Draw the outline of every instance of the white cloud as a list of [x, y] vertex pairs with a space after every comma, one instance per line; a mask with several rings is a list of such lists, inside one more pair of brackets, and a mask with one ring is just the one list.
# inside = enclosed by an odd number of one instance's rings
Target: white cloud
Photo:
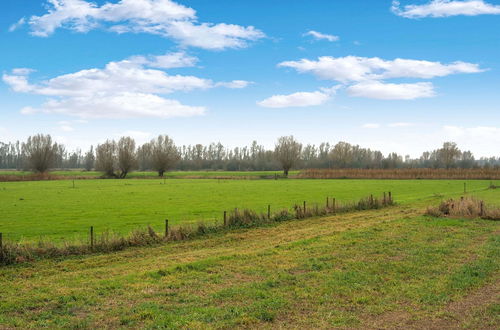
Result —
[[[200, 115], [205, 112], [205, 107], [184, 105], [175, 100], [165, 98], [160, 94], [167, 94], [175, 92], [188, 92], [196, 89], [201, 90], [218, 87], [241, 88], [248, 86], [250, 82], [239, 80], [215, 83], [211, 80], [193, 76], [171, 75], [164, 71], [147, 67], [157, 63], [158, 58], [136, 56], [131, 59], [118, 62], [110, 62], [103, 69], [94, 68], [60, 76], [33, 84], [28, 81], [30, 69], [14, 69], [12, 73], [3, 75], [4, 82], [8, 84], [13, 91], [52, 97], [40, 107], [25, 107], [20, 111], [24, 114], [41, 113], [57, 113], [77, 116], [83, 118], [117, 118], [152, 117], [167, 118]], [[189, 57], [186, 61], [176, 52], [171, 58], [162, 62], [164, 66], [188, 65], [193, 62]]]
[[81, 96], [92, 95], [98, 93], [116, 93], [125, 92], [156, 93], [171, 93], [177, 91], [189, 91], [195, 89], [205, 89], [213, 87], [213, 83], [211, 80], [200, 78], [193, 76], [170, 75], [161, 70], [149, 69], [130, 61], [127, 60], [119, 62], [111, 62], [106, 65], [104, 69], [95, 69], [82, 70], [75, 73], [62, 75], [42, 82], [36, 85], [29, 84], [27, 75], [4, 74], [3, 79], [15, 92], [27, 92], [35, 94], [50, 96]]
[[16, 68], [12, 70], [12, 73], [16, 75], [28, 75], [35, 71], [35, 70], [28, 68]]
[[372, 129], [376, 129], [380, 128], [380, 124], [376, 123], [367, 123], [363, 125], [362, 124], [362, 128]]
[[335, 87], [321, 89], [320, 91], [310, 92], [299, 92], [291, 94], [285, 95], [275, 95], [256, 103], [260, 106], [270, 108], [302, 107], [315, 106], [321, 105], [327, 102], [335, 94], [338, 87], [334, 86]]
[[304, 34], [304, 36], [312, 36], [314, 39], [319, 40], [326, 40], [332, 42], [338, 41], [340, 39], [338, 36], [327, 34], [323, 34], [323, 33], [312, 30], [311, 30]]
[[311, 73], [320, 79], [337, 81], [347, 85], [347, 91], [351, 96], [390, 100], [408, 100], [435, 96], [433, 85], [429, 82], [407, 83], [386, 83], [385, 80], [401, 78], [418, 79], [427, 79], [461, 73], [476, 73], [485, 71], [476, 64], [458, 61], [448, 64], [422, 60], [402, 59], [386, 60], [376, 57], [371, 58], [351, 56], [337, 58], [329, 56], [322, 56], [316, 60], [302, 59], [298, 61], [287, 61], [279, 63], [278, 67], [287, 67], [295, 69], [300, 73]]
[[421, 98], [433, 97], [435, 94], [432, 83], [426, 82], [407, 84], [384, 83], [377, 81], [364, 81], [366, 82], [361, 82], [348, 87], [347, 91], [350, 96], [387, 100], [411, 100]]
[[399, 1], [393, 1], [391, 9], [394, 14], [408, 18], [439, 17], [445, 17], [461, 15], [470, 16], [489, 14], [497, 15], [500, 14], [500, 6], [487, 3], [482, 0], [467, 0], [463, 1], [441, 0], [433, 0], [428, 3], [421, 5], [407, 5], [401, 8]]
[[8, 30], [9, 32], [13, 32], [15, 31], [26, 23], [26, 19], [24, 17], [20, 19], [15, 23], [10, 26]]
[[163, 55], [157, 56], [134, 56], [128, 59], [130, 61], [139, 64], [154, 68], [168, 69], [173, 68], [192, 67], [196, 65], [198, 61], [198, 58], [193, 56], [188, 55], [184, 52], [177, 52], [173, 53], [167, 53]]
[[104, 94], [97, 94], [90, 96], [81, 96], [58, 99], [50, 99], [39, 108], [26, 107], [20, 111], [24, 114], [42, 113], [72, 115], [88, 119], [113, 118], [126, 118], [149, 117], [163, 118], [182, 117], [201, 115], [207, 110], [203, 107], [199, 107], [183, 105], [178, 100], [167, 99], [157, 95], [141, 93], [121, 92], [122, 93]]
[[222, 82], [216, 83], [216, 86], [219, 86], [234, 89], [241, 89], [253, 84], [253, 82], [241, 80], [232, 80], [234, 81], [226, 82]]
[[288, 67], [296, 69], [299, 73], [311, 73], [320, 79], [333, 80], [338, 81], [343, 83], [395, 78], [419, 78], [426, 79], [460, 73], [475, 73], [484, 71], [476, 64], [458, 61], [450, 64], [420, 60], [404, 59], [386, 60], [376, 57], [371, 58], [363, 57], [349, 56], [336, 58], [329, 56], [322, 56], [316, 61], [306, 59], [302, 59], [298, 61], [287, 61], [277, 64], [281, 67]]
[[414, 126], [414, 124], [413, 123], [403, 122], [396, 122], [394, 123], [390, 123], [386, 126], [391, 127], [407, 127]]
[[98, 28], [104, 28], [117, 33], [145, 33], [154, 34], [173, 39], [185, 46], [190, 46], [216, 50], [246, 47], [249, 41], [254, 41], [265, 37], [264, 33], [252, 26], [247, 27], [231, 24], [198, 23], [195, 10], [170, 0], [121, 0], [116, 3], [106, 3], [101, 6], [82, 0], [47, 0], [49, 5], [47, 14], [40, 16], [32, 16], [28, 22], [31, 27], [33, 35], [44, 37], [51, 35], [57, 28], [65, 28], [82, 33]]

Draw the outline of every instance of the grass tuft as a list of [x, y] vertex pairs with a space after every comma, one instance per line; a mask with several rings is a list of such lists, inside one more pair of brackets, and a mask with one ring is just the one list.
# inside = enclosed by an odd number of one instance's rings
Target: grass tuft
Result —
[[459, 199], [451, 199], [444, 201], [437, 207], [429, 207], [426, 212], [427, 215], [438, 217], [472, 218], [480, 218], [492, 220], [500, 220], [500, 208], [491, 207], [487, 207], [484, 201], [469, 196], [467, 197], [462, 197]]

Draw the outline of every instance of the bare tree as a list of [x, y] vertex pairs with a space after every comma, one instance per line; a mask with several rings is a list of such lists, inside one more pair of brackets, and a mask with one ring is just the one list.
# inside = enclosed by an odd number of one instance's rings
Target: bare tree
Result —
[[117, 146], [115, 141], [111, 140], [107, 140], [106, 142], [97, 146], [96, 151], [96, 157], [95, 166], [96, 170], [103, 172], [108, 177], [116, 177], [115, 171], [117, 167]]
[[137, 159], [136, 146], [134, 139], [130, 137], [122, 137], [118, 142], [117, 147], [118, 157], [117, 166], [120, 171], [119, 176], [121, 178], [125, 178], [128, 173], [137, 167], [137, 163], [138, 163]]
[[153, 168], [158, 172], [159, 176], [163, 177], [164, 173], [175, 166], [175, 165], [180, 159], [180, 155], [172, 139], [171, 139], [166, 135], [161, 135], [154, 139], [150, 142], [151, 148], [151, 159]]
[[58, 151], [60, 149], [57, 143], [53, 143], [50, 135], [45, 135], [39, 134], [34, 136], [30, 136], [27, 140], [27, 142], [22, 144], [22, 149], [28, 163], [29, 168], [37, 172], [43, 173], [47, 172], [49, 168], [53, 167], [55, 163]]
[[461, 155], [461, 152], [459, 148], [458, 150], [457, 144], [453, 142], [445, 142], [442, 148], [437, 150], [437, 154], [438, 162], [442, 164], [445, 168], [450, 168], [454, 166]]
[[84, 163], [84, 167], [86, 171], [90, 171], [94, 168], [95, 158], [94, 152], [93, 150], [93, 146], [91, 146], [89, 151], [85, 154]]
[[142, 171], [150, 170], [152, 168], [151, 161], [151, 145], [150, 143], [146, 143], [144, 144], [138, 148], [137, 152], [137, 156], [139, 168]]
[[293, 136], [285, 136], [279, 138], [277, 143], [275, 147], [275, 156], [278, 161], [281, 165], [283, 169], [285, 176], [288, 176], [289, 170], [299, 161], [301, 153], [302, 145], [295, 140]]

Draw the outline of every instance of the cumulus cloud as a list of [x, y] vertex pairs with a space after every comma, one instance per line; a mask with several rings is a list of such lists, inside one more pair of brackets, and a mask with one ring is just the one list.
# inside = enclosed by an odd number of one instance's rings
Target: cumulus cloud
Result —
[[209, 23], [199, 23], [194, 9], [182, 5], [170, 0], [121, 0], [115, 3], [107, 2], [101, 6], [85, 0], [47, 0], [48, 12], [41, 16], [32, 16], [28, 21], [33, 35], [43, 37], [49, 36], [59, 28], [66, 28], [77, 32], [84, 33], [94, 29], [101, 28], [118, 33], [145, 33], [154, 34], [173, 39], [184, 46], [200, 47], [205, 49], [220, 50], [227, 48], [239, 48], [246, 47], [250, 41], [261, 39], [265, 36], [263, 32], [251, 26], [245, 27], [240, 25], [221, 23], [217, 24]]
[[128, 59], [130, 61], [139, 64], [149, 66], [147, 67], [166, 69], [188, 67], [192, 67], [196, 65], [199, 60], [197, 57], [191, 56], [183, 52], [176, 52], [172, 53], [167, 53], [163, 55], [155, 56], [134, 56]]
[[335, 94], [338, 88], [336, 86], [331, 88], [324, 88], [319, 91], [311, 92], [299, 92], [291, 94], [285, 95], [275, 95], [256, 103], [260, 106], [270, 108], [304, 107], [321, 105], [325, 103], [332, 98]]
[[151, 117], [160, 118], [185, 117], [201, 115], [205, 112], [205, 107], [200, 107], [183, 105], [179, 101], [165, 98], [154, 94], [123, 92], [110, 94], [98, 94], [90, 96], [82, 96], [58, 99], [50, 99], [39, 108], [27, 107], [20, 110], [24, 114], [42, 113], [72, 115], [88, 119], [115, 118], [124, 118]]
[[314, 38], [316, 40], [326, 40], [330, 42], [334, 42], [339, 40], [340, 39], [339, 37], [334, 35], [326, 34], [312, 30], [310, 30], [303, 35], [306, 36], [310, 36]]
[[[3, 74], [3, 81], [8, 84], [13, 91], [51, 97], [40, 107], [25, 107], [21, 111], [24, 115], [38, 112], [67, 114], [87, 118], [117, 118], [150, 117], [168, 118], [172, 117], [200, 115], [205, 112], [205, 108], [197, 106], [193, 107], [182, 104], [175, 100], [165, 98], [161, 95], [176, 92], [188, 92], [194, 90], [204, 90], [221, 86], [231, 88], [244, 88], [250, 83], [239, 79], [231, 82], [216, 83], [211, 80], [193, 76], [171, 75], [164, 71], [148, 67], [148, 65], [157, 66], [158, 59], [154, 57], [135, 57], [127, 60], [109, 63], [103, 68], [94, 68], [63, 75], [37, 83], [29, 83], [29, 69], [15, 69], [10, 73]], [[192, 59], [183, 60], [175, 53], [170, 60], [162, 62], [164, 66], [180, 66], [179, 63], [190, 64]], [[164, 58], [170, 58], [167, 53]]]
[[434, 62], [422, 60], [402, 59], [398, 58], [394, 60], [386, 60], [376, 57], [369, 58], [365, 57], [348, 56], [336, 58], [329, 56], [322, 56], [316, 60], [302, 59], [298, 61], [286, 61], [278, 64], [279, 67], [287, 67], [292, 68], [301, 73], [311, 73], [320, 79], [335, 80], [343, 83], [394, 78], [420, 78], [425, 79], [450, 75], [460, 73], [475, 73], [484, 71], [476, 64], [458, 61], [450, 64], [443, 64], [439, 62]]
[[224, 87], [234, 89], [241, 89], [253, 84], [253, 82], [241, 80], [232, 80], [234, 81], [226, 82], [222, 82], [216, 83], [216, 86], [219, 87]]
[[387, 100], [411, 100], [421, 98], [433, 97], [435, 94], [432, 83], [426, 82], [407, 84], [384, 83], [377, 81], [364, 81], [366, 82], [361, 82], [348, 87], [347, 91], [350, 96]]
[[389, 100], [409, 100], [435, 96], [433, 84], [429, 82], [405, 83], [388, 83], [384, 80], [405, 78], [410, 79], [428, 79], [462, 73], [476, 73], [485, 71], [476, 64], [459, 61], [447, 64], [423, 60], [403, 59], [386, 60], [376, 57], [369, 58], [352, 56], [340, 57], [323, 56], [315, 60], [303, 59], [296, 61], [287, 61], [279, 63], [279, 67], [293, 68], [300, 73], [310, 73], [323, 80], [332, 80], [340, 82], [347, 86], [347, 91], [350, 96]]
[[85, 96], [106, 93], [135, 92], [148, 93], [171, 93], [177, 91], [190, 91], [194, 89], [205, 89], [210, 88], [214, 85], [211, 80], [200, 78], [194, 76], [170, 75], [163, 71], [145, 68], [126, 60], [119, 62], [110, 62], [102, 69], [95, 69], [82, 70], [75, 73], [62, 75], [42, 82], [38, 84], [29, 84], [27, 75], [4, 74], [3, 79], [15, 92], [23, 92], [48, 96]]
[[428, 3], [421, 5], [406, 5], [402, 8], [399, 1], [393, 1], [391, 9], [394, 14], [408, 18], [440, 17], [459, 16], [457, 15], [473, 16], [489, 14], [496, 15], [500, 14], [500, 6], [487, 3], [482, 0], [467, 0], [463, 1], [443, 0], [433, 0]]

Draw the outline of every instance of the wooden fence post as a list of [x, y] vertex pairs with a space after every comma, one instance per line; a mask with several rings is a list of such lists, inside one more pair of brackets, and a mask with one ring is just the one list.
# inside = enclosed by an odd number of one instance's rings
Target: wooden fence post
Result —
[[223, 214], [224, 226], [227, 226], [227, 213], [225, 210]]
[[0, 231], [0, 252], [3, 248], [3, 235]]
[[303, 211], [305, 215], [306, 209], [306, 201], [304, 201], [303, 204]]
[[95, 248], [94, 247], [94, 229], [92, 225], [90, 228], [90, 241], [91, 249]]
[[165, 238], [167, 238], [169, 234], [169, 220], [167, 219], [165, 219]]
[[392, 194], [390, 190], [388, 193], [389, 201], [389, 203], [393, 204], [392, 203]]
[[267, 214], [268, 221], [271, 217], [271, 205], [268, 205]]
[[326, 209], [330, 208], [329, 207], [329, 198], [327, 195], [326, 200]]
[[374, 203], [373, 193], [372, 195], [371, 193], [370, 198], [370, 207], [372, 207]]
[[336, 199], [334, 198], [332, 198], [332, 208], [334, 214], [336, 211]]
[[484, 216], [484, 203], [482, 200], [480, 203], [480, 217]]

